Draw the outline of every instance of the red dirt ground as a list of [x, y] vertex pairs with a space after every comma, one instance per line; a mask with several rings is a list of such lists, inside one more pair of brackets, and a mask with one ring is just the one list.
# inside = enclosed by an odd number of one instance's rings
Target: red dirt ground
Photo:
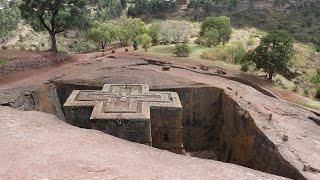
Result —
[[[5, 64], [11, 64], [6, 68], [0, 68], [0, 89], [4, 89], [19, 85], [37, 83], [40, 81], [45, 81], [56, 77], [60, 77], [64, 73], [66, 68], [82, 63], [87, 63], [94, 62], [100, 55], [105, 57], [111, 55], [120, 58], [136, 59], [145, 58], [151, 58], [188, 67], [195, 67], [199, 70], [200, 64], [187, 58], [182, 61], [181, 58], [169, 57], [156, 57], [147, 54], [130, 51], [126, 53], [123, 48], [119, 48], [114, 55], [109, 52], [97, 52], [93, 53], [72, 55], [70, 56], [63, 54], [54, 55], [49, 52], [34, 52], [28, 51], [6, 50], [0, 50], [0, 58], [6, 59], [9, 63]], [[283, 100], [296, 104], [302, 105], [306, 104], [310, 100], [294, 93], [276, 88], [269, 82], [256, 76], [229, 70], [226, 69], [227, 75], [237, 76], [257, 84], [273, 93]], [[209, 72], [216, 72], [218, 67], [209, 66]], [[17, 69], [13, 68], [18, 64], [19, 66], [23, 65]], [[5, 69], [3, 74], [1, 73], [1, 69]], [[320, 109], [316, 109], [314, 110], [319, 111]]]

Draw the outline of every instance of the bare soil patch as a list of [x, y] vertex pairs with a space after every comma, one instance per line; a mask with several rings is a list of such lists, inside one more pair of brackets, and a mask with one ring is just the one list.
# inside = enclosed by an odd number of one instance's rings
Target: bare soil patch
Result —
[[55, 54], [50, 52], [36, 52], [28, 51], [8, 50], [0, 50], [0, 59], [1, 59], [5, 61], [0, 68], [0, 76], [5, 76], [18, 72], [39, 69], [55, 65], [72, 60], [71, 56], [67, 54], [63, 53], [59, 53]]

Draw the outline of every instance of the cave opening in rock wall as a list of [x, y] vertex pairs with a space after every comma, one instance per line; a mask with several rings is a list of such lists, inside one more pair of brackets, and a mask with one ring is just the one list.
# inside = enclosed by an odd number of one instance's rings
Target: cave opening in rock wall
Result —
[[[300, 173], [286, 161], [284, 159], [277, 150], [273, 143], [257, 128], [249, 113], [245, 110], [234, 100], [225, 94], [223, 90], [215, 87], [203, 85], [189, 87], [159, 88], [150, 87], [150, 91], [172, 91], [177, 92], [180, 98], [182, 106], [183, 144], [185, 150], [187, 155], [207, 159], [212, 159], [240, 165], [269, 173], [291, 178], [303, 179]], [[43, 111], [53, 114], [64, 120], [64, 114], [63, 105], [73, 90], [101, 90], [102, 85], [88, 85], [87, 83], [71, 82], [54, 82], [42, 86], [35, 95], [37, 109]], [[165, 133], [163, 136], [163, 141], [170, 142], [169, 136]]]

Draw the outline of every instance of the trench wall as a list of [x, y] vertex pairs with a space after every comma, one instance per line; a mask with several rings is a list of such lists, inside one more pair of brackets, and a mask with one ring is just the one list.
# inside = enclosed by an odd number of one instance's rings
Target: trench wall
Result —
[[[254, 169], [294, 179], [305, 179], [298, 170], [282, 157], [277, 148], [256, 125], [250, 114], [238, 104], [235, 100], [230, 97], [222, 90], [214, 87], [202, 86], [194, 87], [170, 88], [158, 88], [154, 90], [174, 91], [178, 93], [183, 107], [182, 115], [183, 121], [183, 140], [184, 146], [187, 151], [196, 151], [212, 149], [216, 152], [218, 160], [225, 162], [232, 163], [248, 167]], [[44, 92], [45, 88], [42, 89], [41, 96], [38, 95], [39, 98], [34, 98], [37, 102], [35, 106], [49, 113], [59, 116], [64, 113], [61, 107], [72, 91], [76, 89], [81, 90], [101, 90], [101, 86], [82, 85], [63, 83], [55, 83], [53, 87], [46, 88], [51, 91]], [[58, 98], [59, 102], [55, 99], [51, 98]]]

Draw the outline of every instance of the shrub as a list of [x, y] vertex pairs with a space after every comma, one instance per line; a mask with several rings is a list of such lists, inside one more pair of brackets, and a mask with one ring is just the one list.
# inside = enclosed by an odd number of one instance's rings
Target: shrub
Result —
[[246, 52], [246, 50], [242, 42], [238, 41], [234, 42], [235, 43], [224, 45], [220, 45], [215, 48], [212, 50], [207, 51], [203, 53], [202, 57], [213, 60], [221, 60], [236, 63], [241, 63], [242, 58], [245, 56]]
[[311, 81], [313, 82], [311, 83], [318, 84], [320, 85], [320, 68], [318, 68], [316, 72]]
[[248, 72], [250, 65], [248, 62], [244, 62], [246, 63], [242, 63], [241, 66], [240, 70], [244, 72]]
[[104, 23], [101, 23], [97, 21], [95, 21], [92, 26], [88, 31], [86, 35], [88, 39], [94, 42], [102, 48], [100, 49], [103, 49], [111, 43], [118, 39], [118, 27], [113, 25], [108, 25]]
[[205, 42], [206, 46], [210, 47], [213, 46], [217, 45], [219, 41], [219, 33], [215, 28], [214, 30], [210, 30], [205, 32], [203, 36], [203, 38]]
[[181, 44], [177, 44], [174, 54], [178, 57], [187, 57], [191, 51], [189, 45], [187, 43], [183, 43]]
[[141, 35], [138, 37], [139, 42], [145, 50], [146, 52], [150, 46], [151, 41], [152, 41], [151, 37], [147, 34], [146, 33]]
[[309, 90], [310, 89], [306, 88], [304, 90], [304, 94], [307, 98], [309, 95]]
[[155, 45], [159, 44], [160, 34], [160, 24], [159, 22], [155, 22], [151, 24], [149, 28], [149, 36], [151, 37], [153, 45]]
[[75, 52], [81, 53], [84, 52], [88, 52], [90, 49], [89, 45], [86, 43], [82, 42], [78, 42], [76, 43], [75, 43], [71, 50]]

